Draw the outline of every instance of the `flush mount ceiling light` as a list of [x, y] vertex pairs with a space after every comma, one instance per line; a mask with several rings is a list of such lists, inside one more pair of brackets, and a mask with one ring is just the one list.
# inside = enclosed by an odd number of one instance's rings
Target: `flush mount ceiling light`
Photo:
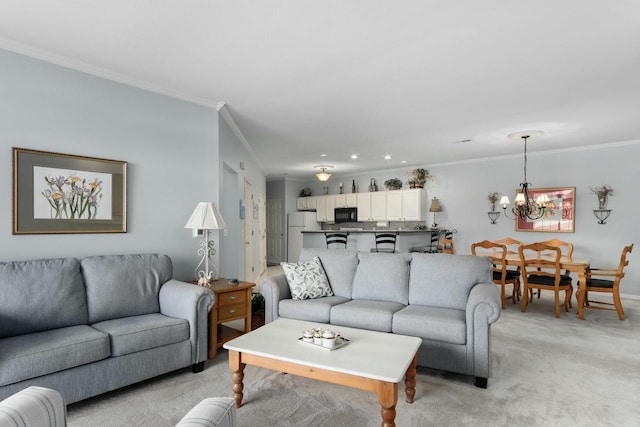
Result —
[[316, 165], [318, 166], [314, 166], [314, 168], [318, 168], [322, 171], [318, 173], [317, 172], [316, 176], [320, 181], [324, 182], [328, 180], [331, 176], [331, 173], [326, 172], [327, 169], [332, 169], [333, 167], [334, 166], [326, 165]]
[[358, 159], [358, 154], [352, 154], [350, 157], [350, 158], [356, 160], [354, 159]]

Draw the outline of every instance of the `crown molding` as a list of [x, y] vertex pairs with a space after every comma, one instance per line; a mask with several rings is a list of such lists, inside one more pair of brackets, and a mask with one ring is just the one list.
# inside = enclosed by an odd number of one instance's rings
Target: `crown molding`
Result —
[[220, 114], [231, 129], [234, 134], [240, 141], [251, 157], [261, 170], [264, 171], [264, 167], [261, 161], [260, 161], [252, 148], [233, 119], [227, 107], [225, 102], [218, 102], [215, 108]]
[[216, 108], [216, 103], [210, 100], [190, 95], [142, 80], [136, 79], [126, 75], [121, 74], [77, 60], [61, 55], [56, 54], [39, 49], [4, 38], [0, 38], [0, 48], [9, 51], [81, 72], [158, 94], [211, 108]]

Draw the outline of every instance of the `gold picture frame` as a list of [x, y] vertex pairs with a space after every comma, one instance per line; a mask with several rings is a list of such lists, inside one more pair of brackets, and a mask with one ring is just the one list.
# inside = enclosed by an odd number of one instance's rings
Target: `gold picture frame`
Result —
[[[571, 233], [575, 233], [575, 187], [560, 187], [556, 188], [549, 188], [529, 189], [529, 197], [534, 200], [545, 193], [551, 203], [551, 207], [545, 210], [545, 214], [541, 218], [534, 220], [516, 217], [516, 231], [529, 232], [540, 232]], [[521, 191], [516, 191], [516, 195], [520, 192]]]
[[127, 232], [126, 215], [126, 180], [127, 162], [20, 148], [12, 147], [13, 169], [13, 234], [123, 233]]

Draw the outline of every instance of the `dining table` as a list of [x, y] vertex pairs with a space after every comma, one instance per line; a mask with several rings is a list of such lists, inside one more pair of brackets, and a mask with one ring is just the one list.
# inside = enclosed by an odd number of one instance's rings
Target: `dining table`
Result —
[[[583, 257], [572, 257], [562, 256], [560, 260], [560, 269], [577, 273], [578, 277], [578, 289], [576, 293], [576, 297], [578, 302], [577, 312], [578, 316], [581, 320], [584, 320], [584, 301], [586, 293], [586, 277], [587, 271], [591, 263], [591, 258]], [[520, 266], [521, 264], [520, 256], [518, 254], [508, 253], [505, 259], [506, 265], [516, 266]], [[555, 257], [548, 257], [542, 256], [541, 259], [547, 258], [552, 261], [553, 261]]]

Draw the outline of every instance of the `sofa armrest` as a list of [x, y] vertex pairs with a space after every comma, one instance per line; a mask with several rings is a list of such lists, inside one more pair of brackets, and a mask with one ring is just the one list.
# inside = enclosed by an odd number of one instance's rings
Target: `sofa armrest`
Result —
[[28, 426], [57, 427], [66, 425], [66, 407], [60, 393], [55, 390], [42, 387], [32, 386], [20, 391], [0, 402], [0, 425], [3, 426], [23, 425]]
[[190, 284], [172, 279], [165, 283], [160, 289], [159, 296], [160, 312], [165, 315], [188, 320], [190, 325], [190, 337], [192, 349], [192, 364], [198, 363], [207, 359], [207, 349], [208, 313], [213, 304], [214, 298], [213, 292], [209, 289], [203, 287]]
[[279, 301], [285, 299], [290, 299], [291, 295], [289, 287], [284, 273], [278, 273], [262, 280], [259, 284], [260, 291], [265, 299], [265, 322], [269, 323], [279, 318]]
[[476, 385], [486, 389], [486, 382], [490, 374], [490, 325], [499, 319], [501, 312], [501, 307], [500, 294], [497, 286], [492, 283], [480, 283], [472, 288], [468, 298], [466, 312], [467, 334], [467, 360], [471, 367], [476, 379]]
[[204, 399], [187, 413], [175, 427], [200, 427], [205, 426], [228, 427], [236, 427], [236, 413], [235, 402], [234, 398], [218, 397]]

